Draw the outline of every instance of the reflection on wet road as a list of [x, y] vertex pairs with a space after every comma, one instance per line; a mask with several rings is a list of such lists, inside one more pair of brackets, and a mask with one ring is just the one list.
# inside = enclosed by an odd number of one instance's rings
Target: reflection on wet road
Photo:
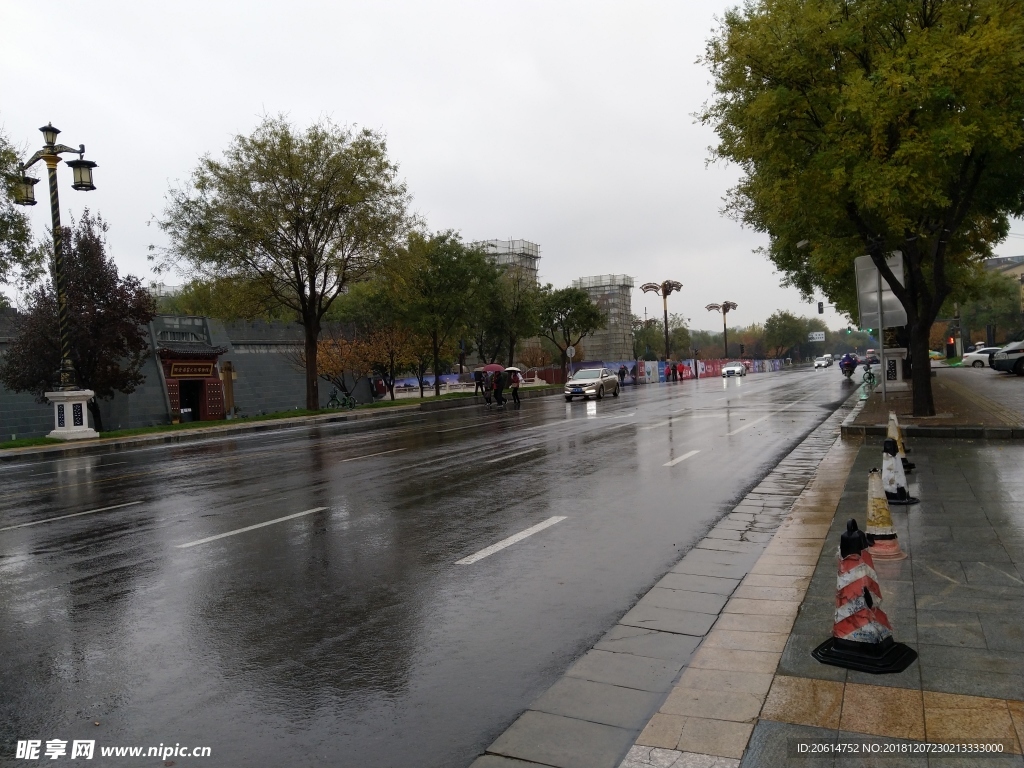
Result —
[[404, 414], [383, 425], [344, 424], [75, 458], [0, 466], [0, 691], [0, 763], [12, 755], [15, 739], [96, 739], [99, 745], [175, 743], [210, 746], [217, 765], [466, 766], [746, 491], [847, 396], [840, 377], [825, 370], [626, 388], [620, 398], [567, 404], [560, 398], [526, 400], [520, 410]]

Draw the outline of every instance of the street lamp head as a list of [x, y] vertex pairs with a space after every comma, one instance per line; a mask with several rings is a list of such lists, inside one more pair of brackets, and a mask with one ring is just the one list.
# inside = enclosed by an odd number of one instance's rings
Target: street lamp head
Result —
[[723, 314], [738, 308], [738, 306], [735, 302], [729, 301], [725, 301], [727, 302], [723, 302], [722, 307]]
[[646, 283], [640, 286], [640, 287], [643, 292], [654, 292], [659, 295], [661, 295], [661, 286], [656, 283]]
[[40, 180], [27, 176], [23, 171], [20, 178], [15, 179], [14, 190], [14, 202], [19, 205], [28, 206], [37, 204], [34, 193], [34, 185]]
[[671, 280], [667, 280], [661, 285], [663, 295], [670, 295], [671, 293], [681, 291], [683, 285], [677, 281]]
[[706, 310], [711, 311], [722, 311], [722, 306], [716, 303], [712, 303], [705, 306]]
[[52, 126], [52, 123], [48, 123], [48, 125], [40, 128], [39, 130], [44, 134], [44, 141], [47, 146], [51, 146], [55, 144], [60, 130]]
[[98, 166], [95, 162], [85, 160], [80, 158], [77, 160], [68, 161], [67, 164], [73, 171], [73, 181], [72, 188], [79, 191], [90, 191], [95, 190], [93, 179], [92, 169]]

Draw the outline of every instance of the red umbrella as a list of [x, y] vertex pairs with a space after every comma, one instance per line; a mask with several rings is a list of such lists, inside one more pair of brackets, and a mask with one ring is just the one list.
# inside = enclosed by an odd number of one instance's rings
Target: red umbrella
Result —
[[482, 370], [489, 372], [500, 372], [505, 370], [505, 368], [499, 364], [493, 363], [484, 366]]

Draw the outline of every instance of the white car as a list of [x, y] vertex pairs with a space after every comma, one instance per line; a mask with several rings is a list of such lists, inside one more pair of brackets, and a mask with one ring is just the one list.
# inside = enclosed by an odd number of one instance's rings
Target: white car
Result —
[[732, 362], [722, 367], [722, 376], [723, 378], [731, 376], [745, 376], [747, 372], [746, 366], [740, 362]]
[[606, 393], [618, 398], [620, 391], [620, 385], [617, 375], [606, 368], [599, 369], [583, 369], [576, 372], [564, 387], [564, 396], [567, 403], [575, 397], [581, 397], [587, 401], [591, 396], [601, 400]]
[[831, 364], [831, 360], [827, 358], [823, 357], [817, 357], [814, 362], [814, 369], [823, 368], [827, 368]]
[[971, 367], [978, 368], [989, 367], [989, 355], [1000, 350], [1000, 347], [980, 347], [974, 351], [964, 355], [962, 359], [962, 365], [965, 367]]

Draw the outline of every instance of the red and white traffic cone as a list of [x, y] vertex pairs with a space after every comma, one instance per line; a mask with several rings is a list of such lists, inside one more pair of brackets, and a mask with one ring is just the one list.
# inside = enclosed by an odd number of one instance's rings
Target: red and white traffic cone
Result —
[[901, 428], [899, 424], [897, 415], [894, 411], [890, 411], [887, 426], [887, 439], [891, 439], [895, 440], [898, 448], [898, 455], [904, 472], [910, 472], [914, 470], [916, 465], [906, 459], [906, 448]]
[[858, 529], [856, 520], [850, 519], [847, 524], [847, 531], [841, 535], [837, 583], [836, 607], [832, 636], [812, 651], [813, 657], [823, 663], [878, 674], [902, 672], [917, 658], [916, 652], [904, 644], [895, 642], [889, 619], [881, 608], [882, 598], [866, 534]]
[[897, 442], [888, 437], [883, 444], [882, 483], [886, 499], [891, 504], [910, 505], [919, 503], [919, 499], [910, 495], [902, 465], [899, 461]]
[[907, 557], [901, 550], [882, 483], [881, 474], [877, 468], [869, 472], [866, 532], [872, 557], [879, 560], [901, 560]]

